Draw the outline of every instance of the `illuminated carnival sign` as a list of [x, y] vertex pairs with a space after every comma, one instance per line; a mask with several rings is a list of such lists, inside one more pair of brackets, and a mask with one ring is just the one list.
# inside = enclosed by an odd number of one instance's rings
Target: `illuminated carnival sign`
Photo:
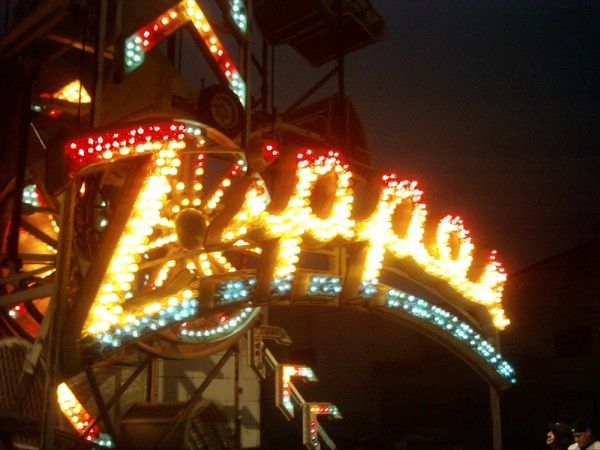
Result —
[[[445, 281], [468, 300], [484, 305], [490, 313], [497, 328], [503, 329], [508, 323], [501, 305], [502, 293], [506, 276], [493, 251], [474, 281], [468, 275], [474, 259], [474, 246], [461, 219], [455, 216], [446, 216], [438, 224], [434, 243], [428, 247], [424, 242], [425, 226], [427, 211], [416, 182], [401, 181], [393, 174], [383, 176], [377, 193], [373, 197], [378, 201], [362, 212], [363, 217], [353, 214], [355, 195], [351, 182], [353, 175], [336, 152], [319, 155], [308, 150], [297, 153], [292, 175], [287, 164], [282, 164], [276, 178], [283, 181], [270, 196], [262, 179], [247, 177], [243, 205], [235, 210], [226, 206], [220, 220], [216, 220], [209, 226], [206, 241], [209, 246], [226, 242], [232, 243], [252, 236], [254, 240], [276, 242], [265, 251], [271, 253], [264, 258], [273, 262], [269, 268], [262, 268], [266, 275], [257, 281], [257, 297], [268, 295], [273, 283], [293, 276], [296, 271], [302, 244], [307, 240], [322, 245], [337, 240], [363, 244], [360, 255], [352, 261], [344, 286], [336, 277], [311, 279], [311, 286], [314, 291], [326, 290], [331, 282], [341, 284], [328, 287], [343, 298], [354, 298], [369, 291], [377, 282], [382, 268], [384, 255], [388, 254], [398, 259], [411, 258], [428, 274]], [[398, 213], [401, 208], [404, 213], [402, 218]], [[314, 195], [318, 188], [320, 195]], [[282, 206], [270, 208], [273, 204]]]
[[[461, 341], [493, 367], [504, 378], [514, 383], [514, 371], [474, 328], [440, 307], [379, 283], [385, 260], [410, 261], [431, 279], [442, 281], [467, 302], [485, 308], [498, 330], [508, 325], [501, 302], [506, 275], [493, 251], [483, 263], [475, 261], [475, 247], [463, 222], [456, 216], [447, 216], [438, 222], [432, 238], [426, 239], [427, 210], [416, 182], [399, 180], [393, 173], [366, 182], [368, 195], [358, 190], [355, 176], [337, 152], [318, 153], [308, 150], [277, 156], [270, 168], [269, 186], [238, 151], [230, 154], [229, 166], [211, 189], [205, 186], [205, 158], [227, 149], [212, 150], [207, 129], [196, 123], [176, 120], [170, 122], [143, 124], [74, 139], [65, 146], [72, 176], [91, 167], [146, 154], [150, 159], [148, 169], [97, 289], [81, 334], [93, 338], [105, 348], [116, 348], [162, 328], [180, 323], [179, 338], [186, 342], [208, 342], [242, 328], [253, 322], [258, 306], [286, 298], [334, 299], [339, 306], [380, 297], [389, 311], [398, 310], [436, 326], [447, 335]], [[297, 267], [303, 251], [341, 246], [349, 250], [345, 276]], [[227, 249], [245, 248], [258, 258], [256, 269], [239, 269], [228, 258]], [[212, 328], [193, 330], [193, 318], [224, 309], [233, 312]], [[151, 252], [162, 247], [173, 247], [171, 252], [153, 262]], [[183, 160], [192, 161], [192, 175], [185, 178], [182, 169]]]

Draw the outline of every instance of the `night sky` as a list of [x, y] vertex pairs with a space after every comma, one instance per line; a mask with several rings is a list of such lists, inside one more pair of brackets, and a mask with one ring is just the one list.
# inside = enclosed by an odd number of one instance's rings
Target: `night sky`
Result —
[[[346, 91], [362, 118], [377, 167], [393, 169], [404, 178], [419, 180], [432, 221], [450, 212], [463, 217], [477, 247], [484, 245], [498, 250], [505, 267], [510, 273], [600, 236], [600, 191], [595, 185], [600, 178], [599, 83], [600, 3], [589, 1], [480, 1], [376, 0], [372, 2], [388, 26], [386, 39], [347, 56]], [[300, 93], [331, 68], [332, 63], [316, 70], [288, 48], [277, 47], [276, 104], [283, 110], [295, 100], [294, 93]]]

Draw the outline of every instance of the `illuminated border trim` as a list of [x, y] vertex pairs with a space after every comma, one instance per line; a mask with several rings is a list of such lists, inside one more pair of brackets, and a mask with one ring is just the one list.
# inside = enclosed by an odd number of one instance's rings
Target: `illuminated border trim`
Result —
[[438, 306], [433, 305], [425, 300], [395, 289], [389, 288], [386, 293], [386, 306], [391, 309], [400, 309], [413, 316], [432, 324], [466, 345], [475, 353], [485, 360], [487, 364], [491, 365], [500, 376], [511, 384], [516, 384], [516, 374], [514, 369], [502, 356], [499, 352], [468, 324], [462, 321], [458, 317]]
[[117, 327], [113, 327], [106, 331], [97, 333], [95, 337], [102, 350], [106, 350], [115, 349], [132, 342], [140, 338], [153, 333], [165, 327], [184, 321], [197, 315], [198, 299], [185, 300], [179, 304], [155, 311], [154, 314], [149, 314], [135, 319], [129, 324]]
[[[67, 384], [63, 382], [57, 386], [57, 398], [61, 411], [78, 433], [83, 435], [88, 426], [92, 423], [93, 419], [84, 407], [78, 400]], [[100, 435], [100, 428], [96, 425], [87, 433], [86, 440], [93, 441]]]
[[183, 341], [191, 343], [203, 343], [212, 342], [225, 339], [235, 334], [249, 325], [256, 318], [260, 311], [260, 308], [247, 307], [242, 309], [239, 313], [230, 318], [224, 323], [214, 327], [199, 329], [188, 329], [182, 326], [179, 332], [179, 335]]
[[[200, 38], [224, 77], [227, 81], [231, 90], [237, 95], [242, 105], [246, 103], [246, 84], [203, 12], [196, 0], [182, 0], [175, 6], [164, 12], [155, 19], [125, 39], [123, 52], [125, 73], [129, 73], [138, 68], [144, 61], [145, 53], [153, 48], [164, 39], [188, 22], [192, 23]], [[233, 0], [231, 8], [233, 21], [238, 24], [238, 19], [233, 16], [234, 6], [240, 0]]]
[[230, 8], [229, 12], [232, 20], [238, 30], [242, 35], [246, 35], [248, 28], [248, 24], [247, 9], [244, 0], [230, 0], [229, 3]]
[[[380, 284], [376, 291], [382, 292], [385, 299], [385, 306], [391, 310], [401, 310], [412, 316], [425, 321], [435, 326], [446, 334], [461, 342], [493, 368], [497, 374], [510, 384], [516, 384], [515, 370], [490, 343], [471, 326], [443, 308], [432, 304], [423, 299]], [[196, 315], [196, 299], [182, 306], [190, 308], [182, 312], [176, 307], [167, 308], [150, 317], [145, 316], [137, 320], [130, 326], [116, 328], [107, 333], [99, 333], [96, 337], [104, 348], [114, 348], [156, 331], [160, 328], [171, 325]], [[209, 342], [227, 338], [250, 324], [259, 312], [259, 308], [246, 307], [239, 313], [228, 320], [226, 324], [216, 326], [208, 329], [196, 330], [182, 328], [180, 332], [181, 337], [190, 342]], [[227, 279], [227, 281], [217, 284], [217, 290], [221, 291], [225, 285], [230, 289], [245, 291], [244, 295], [233, 293], [237, 302], [245, 302], [251, 297], [254, 278]], [[307, 297], [316, 296], [337, 296], [331, 289], [322, 290], [320, 281], [314, 292], [308, 284], [304, 293]], [[339, 277], [324, 277], [321, 273], [308, 276], [310, 280], [328, 278], [336, 279]], [[236, 300], [227, 300], [221, 304], [234, 303]]]
[[89, 165], [101, 162], [111, 162], [121, 158], [153, 152], [157, 150], [162, 142], [176, 141], [180, 142], [186, 139], [196, 140], [199, 145], [204, 145], [207, 133], [200, 124], [177, 120], [135, 125], [124, 128], [87, 135], [69, 140], [65, 146], [65, 153], [69, 161], [69, 168], [71, 175]]
[[86, 440], [92, 442], [97, 446], [105, 448], [115, 448], [113, 440], [109, 434], [101, 432], [99, 426], [95, 424], [88, 432], [87, 429], [95, 419], [90, 415], [71, 390], [67, 384], [63, 382], [57, 386], [57, 400], [61, 411], [65, 417], [80, 435], [85, 435]]
[[[365, 302], [377, 295], [383, 297], [384, 302], [382, 306], [391, 311], [402, 311], [435, 326], [453, 339], [465, 345], [488, 365], [504, 380], [510, 384], [516, 384], [516, 374], [514, 369], [490, 343], [469, 324], [441, 307], [430, 303], [425, 300], [382, 284], [377, 284], [376, 280], [371, 280], [366, 286], [366, 294], [360, 297]], [[301, 291], [295, 290], [294, 282], [301, 283], [299, 279], [290, 280], [289, 292], [294, 291], [300, 298], [293, 297], [290, 301], [300, 303], [313, 297], [332, 298], [339, 298], [339, 286], [336, 282], [340, 277], [323, 275], [322, 273], [305, 273], [303, 278], [310, 280]], [[243, 296], [236, 292], [232, 294], [240, 303], [250, 301], [255, 278], [245, 278], [231, 278], [221, 283], [216, 283], [216, 290], [221, 291], [224, 286], [235, 287], [239, 290], [245, 292]], [[277, 296], [273, 294], [271, 298], [276, 300]]]

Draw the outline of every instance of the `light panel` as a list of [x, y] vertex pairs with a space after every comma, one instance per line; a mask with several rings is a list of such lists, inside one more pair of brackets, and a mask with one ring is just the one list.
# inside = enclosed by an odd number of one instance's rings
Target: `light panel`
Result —
[[323, 295], [324, 296], [336, 296], [340, 294], [342, 290], [342, 281], [341, 277], [333, 276], [314, 275], [309, 278], [308, 295], [311, 296]]
[[294, 275], [286, 275], [286, 276], [275, 278], [273, 279], [272, 288], [272, 295], [276, 297], [279, 296], [285, 295], [290, 293], [292, 289], [292, 284], [294, 280]]
[[320, 415], [324, 415], [329, 416], [334, 419], [341, 419], [342, 417], [338, 407], [331, 403], [324, 403], [308, 402], [303, 405], [303, 443], [308, 449], [320, 450], [321, 447], [318, 436], [318, 426], [317, 417]]
[[239, 302], [250, 299], [256, 282], [256, 278], [250, 278], [246, 279], [233, 279], [218, 284], [215, 296], [216, 301], [223, 304]]
[[[93, 419], [76, 397], [67, 385], [66, 383], [60, 383], [57, 388], [57, 398], [61, 411], [78, 433], [83, 435], [87, 428], [92, 423]], [[94, 426], [88, 433], [86, 437], [87, 441], [93, 441], [99, 436], [100, 430], [98, 426]]]
[[244, 0], [229, 0], [230, 14], [231, 19], [241, 35], [246, 35], [248, 28], [248, 18], [246, 6]]
[[86, 90], [79, 80], [75, 80], [64, 86], [53, 94], [52, 93], [52, 98], [66, 101], [72, 103], [91, 103], [91, 98]]
[[43, 206], [42, 201], [37, 188], [36, 184], [31, 184], [24, 187], [22, 197], [22, 202], [35, 208], [39, 208], [39, 207]]
[[[279, 238], [275, 255], [275, 262], [272, 278], [281, 278], [292, 275], [298, 262], [302, 237], [305, 233], [323, 244], [338, 236], [350, 239], [354, 236], [353, 227], [355, 222], [350, 218], [352, 203], [351, 189], [349, 185], [351, 174], [347, 166], [340, 161], [338, 153], [331, 151], [324, 155], [316, 155], [311, 149], [297, 154], [296, 181], [294, 192], [282, 212], [278, 214], [270, 214], [267, 209], [269, 199], [263, 181], [258, 180], [250, 186], [246, 194], [244, 205], [223, 231], [220, 238], [226, 242], [236, 241], [243, 238], [249, 231], [259, 229], [264, 235], [265, 239]], [[311, 192], [318, 180], [328, 175], [333, 175], [336, 192], [329, 217], [322, 218], [311, 208]]]
[[294, 409], [292, 401], [292, 387], [291, 378], [296, 377], [305, 378], [307, 381], [316, 382], [317, 379], [312, 369], [308, 366], [300, 365], [279, 364], [276, 368], [275, 379], [276, 379], [275, 390], [276, 405], [288, 419], [292, 419], [294, 416]]

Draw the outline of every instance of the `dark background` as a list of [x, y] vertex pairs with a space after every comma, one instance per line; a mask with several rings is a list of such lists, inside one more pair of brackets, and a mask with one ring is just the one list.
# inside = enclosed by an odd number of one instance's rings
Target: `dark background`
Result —
[[[600, 178], [598, 52], [600, 37], [600, 3], [592, 1], [422, 1], [374, 0], [374, 5], [387, 24], [386, 40], [349, 54], [346, 63], [346, 91], [361, 117], [368, 136], [376, 165], [420, 182], [433, 220], [449, 212], [463, 217], [475, 243], [496, 248], [509, 273], [600, 235], [600, 191], [596, 186]], [[289, 49], [277, 47], [276, 104], [287, 108], [299, 93], [330, 68], [314, 69]]]

